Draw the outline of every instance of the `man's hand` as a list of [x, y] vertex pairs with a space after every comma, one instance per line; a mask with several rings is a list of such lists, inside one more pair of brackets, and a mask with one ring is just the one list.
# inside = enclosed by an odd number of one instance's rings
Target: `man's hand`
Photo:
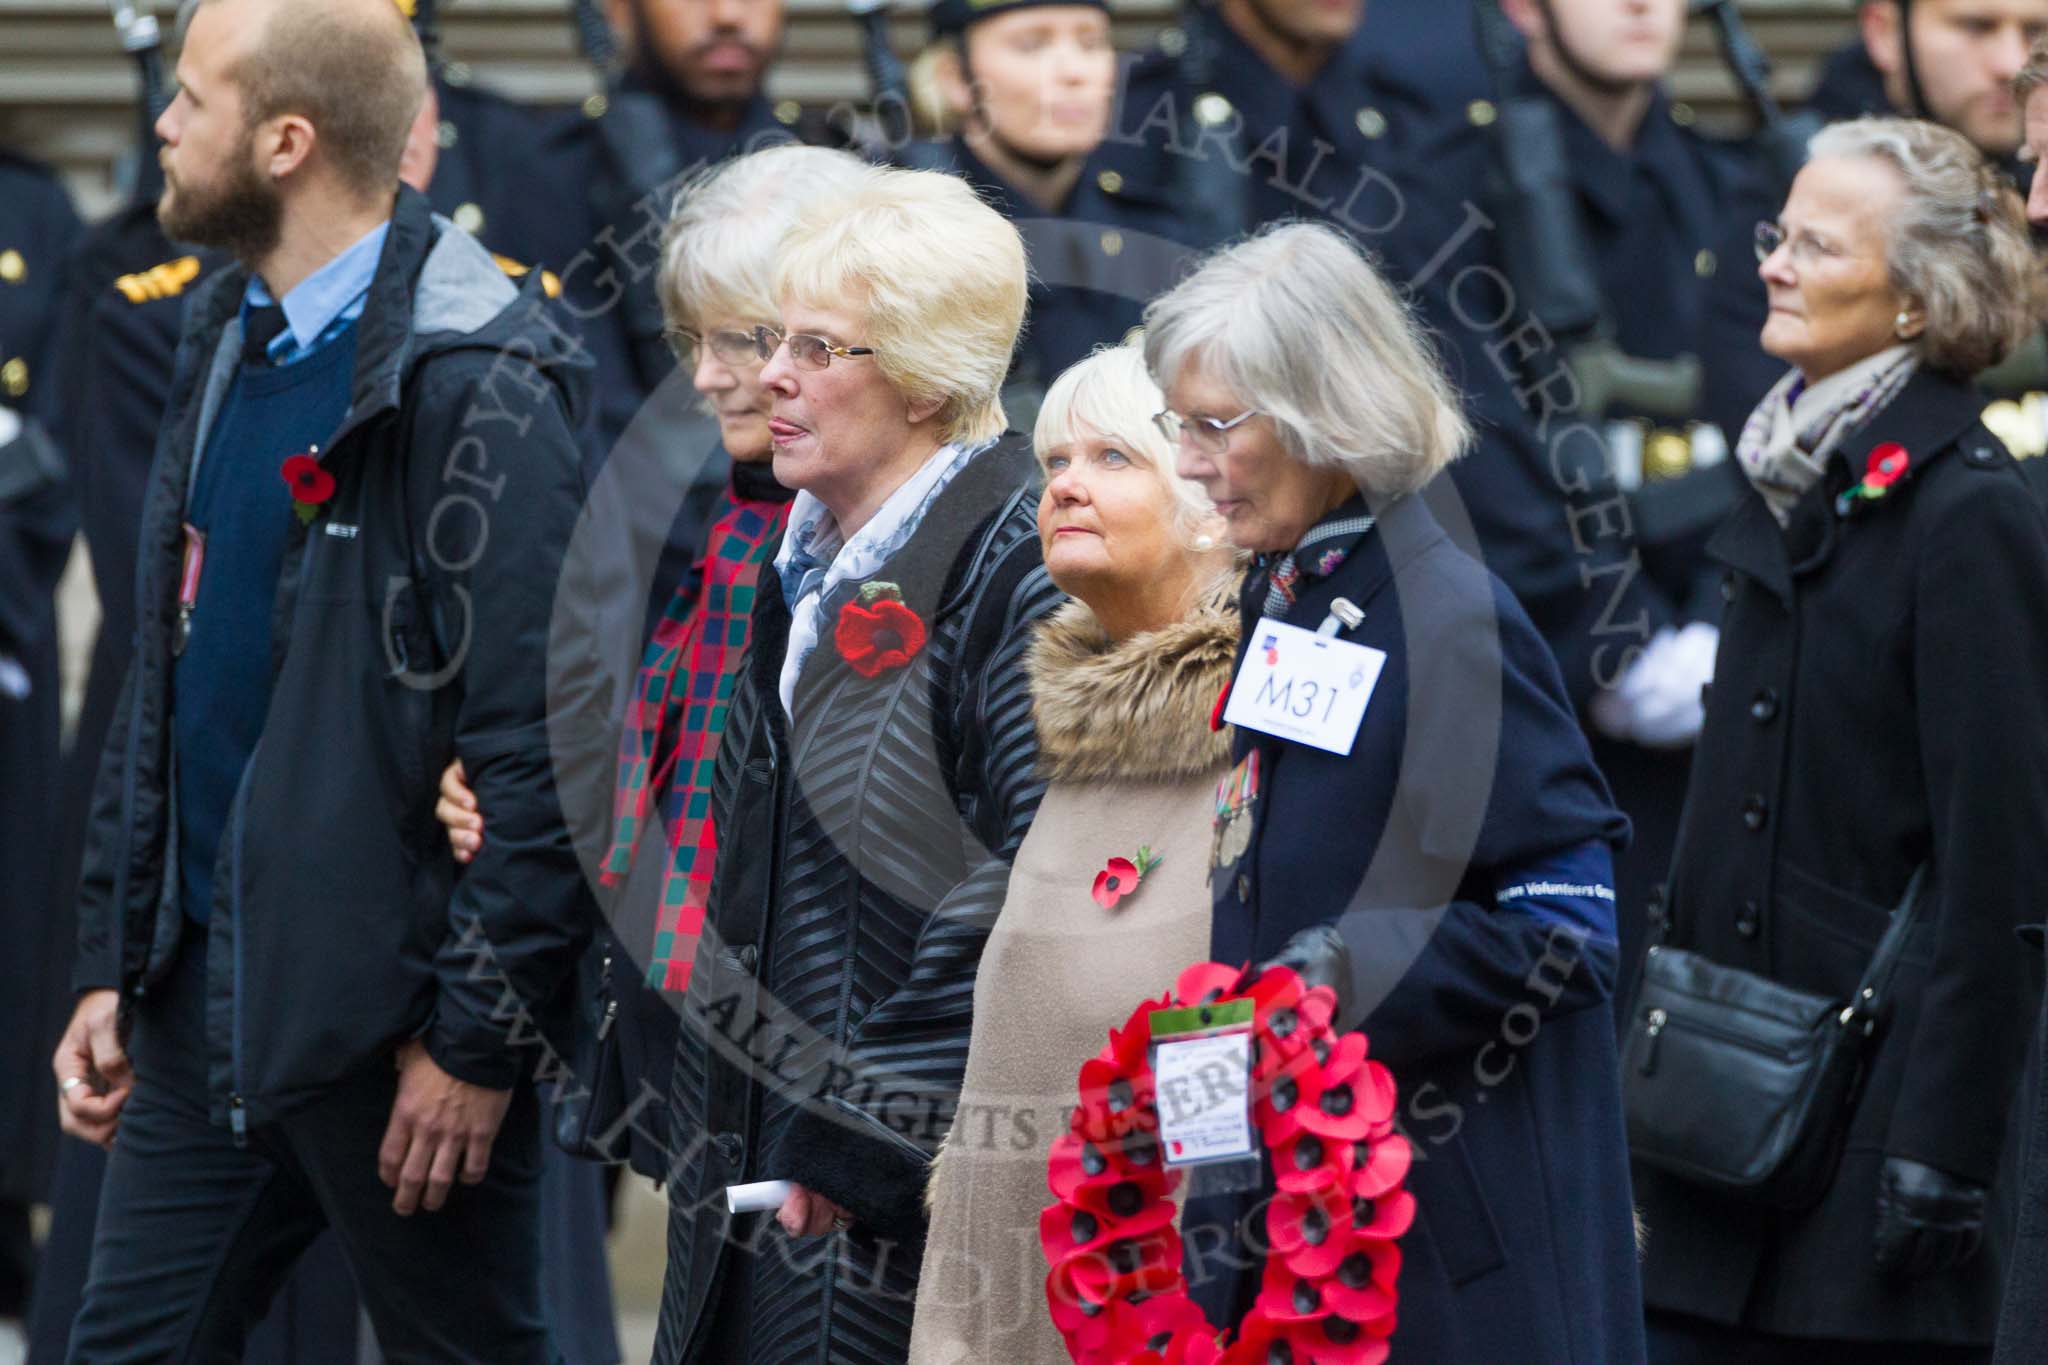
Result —
[[134, 1077], [119, 1035], [119, 993], [113, 989], [99, 989], [82, 994], [51, 1062], [59, 1089], [59, 1118], [62, 1131], [105, 1148], [111, 1148], [120, 1112], [132, 1092]]
[[850, 1226], [852, 1218], [845, 1210], [824, 1197], [797, 1185], [777, 1213], [777, 1221], [791, 1237], [807, 1237], [821, 1235]]
[[379, 1177], [396, 1191], [392, 1209], [401, 1216], [409, 1216], [422, 1205], [434, 1212], [441, 1208], [456, 1178], [471, 1186], [482, 1181], [488, 1169], [491, 1147], [511, 1101], [511, 1092], [472, 1085], [450, 1076], [433, 1061], [422, 1042], [415, 1039], [400, 1046], [395, 1058], [401, 1076], [392, 1112], [378, 1155]]

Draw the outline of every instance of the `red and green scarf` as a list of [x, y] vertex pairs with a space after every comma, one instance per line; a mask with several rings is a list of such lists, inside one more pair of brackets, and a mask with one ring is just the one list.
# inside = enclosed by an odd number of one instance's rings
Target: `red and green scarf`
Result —
[[716, 859], [716, 833], [710, 808], [712, 775], [734, 685], [748, 640], [758, 579], [787, 521], [789, 502], [749, 496], [758, 480], [737, 477], [754, 471], [739, 466], [733, 488], [708, 533], [698, 594], [678, 588], [652, 634], [625, 717], [617, 767], [613, 840], [600, 872], [603, 885], [616, 888], [627, 880], [653, 798], [658, 797], [669, 850], [647, 979], [649, 986], [682, 993], [687, 987]]

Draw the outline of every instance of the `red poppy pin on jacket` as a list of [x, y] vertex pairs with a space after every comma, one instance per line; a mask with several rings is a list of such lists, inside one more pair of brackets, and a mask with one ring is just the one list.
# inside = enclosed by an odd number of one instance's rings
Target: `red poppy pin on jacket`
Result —
[[870, 678], [908, 665], [925, 646], [929, 637], [927, 625], [904, 601], [899, 585], [877, 581], [863, 584], [856, 600], [847, 602], [839, 611], [834, 630], [834, 644], [850, 666], [860, 676]]
[[1863, 477], [1859, 483], [1843, 491], [1836, 500], [1836, 514], [1841, 517], [1848, 517], [1859, 502], [1880, 500], [1910, 469], [1911, 459], [1906, 447], [1894, 442], [1885, 442], [1877, 445], [1869, 452]]
[[294, 510], [301, 522], [309, 525], [320, 513], [322, 506], [332, 498], [337, 488], [333, 475], [322, 467], [317, 459], [318, 447], [312, 447], [306, 452], [292, 455], [283, 462], [280, 473], [291, 490]]

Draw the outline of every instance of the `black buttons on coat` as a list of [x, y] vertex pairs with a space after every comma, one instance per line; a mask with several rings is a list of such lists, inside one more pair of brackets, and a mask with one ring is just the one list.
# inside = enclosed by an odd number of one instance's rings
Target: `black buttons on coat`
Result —
[[1746, 828], [1753, 832], [1761, 831], [1767, 822], [1768, 814], [1768, 806], [1764, 797], [1757, 793], [1751, 793], [1744, 798], [1742, 804], [1742, 819]]

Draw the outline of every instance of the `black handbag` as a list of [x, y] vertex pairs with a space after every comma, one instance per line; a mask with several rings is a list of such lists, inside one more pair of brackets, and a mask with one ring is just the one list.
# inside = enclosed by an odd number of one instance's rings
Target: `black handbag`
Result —
[[1752, 972], [1717, 964], [1695, 953], [1658, 945], [1649, 948], [1629, 1016], [1630, 1030], [1623, 1054], [1624, 1105], [1631, 1153], [1645, 1165], [1723, 1194], [1787, 1211], [1809, 1208], [1822, 1199], [1837, 1169], [1851, 1114], [1890, 1007], [1889, 993], [1908, 936], [1918, 918], [1926, 867], [1916, 870], [1852, 998], [1836, 999], [1793, 988]]

